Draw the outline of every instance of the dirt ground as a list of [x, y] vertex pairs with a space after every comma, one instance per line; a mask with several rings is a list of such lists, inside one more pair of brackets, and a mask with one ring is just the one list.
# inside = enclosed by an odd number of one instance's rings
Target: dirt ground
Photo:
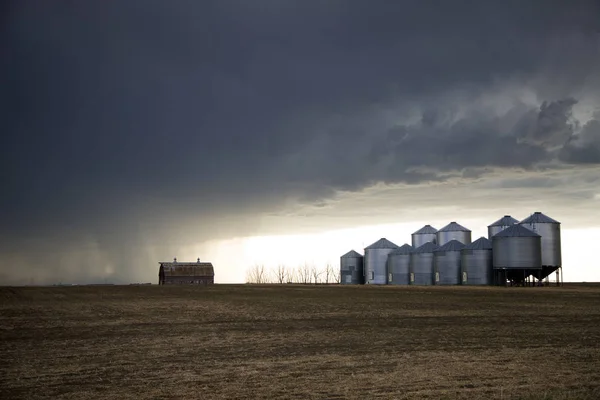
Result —
[[344, 398], [427, 399], [600, 399], [600, 285], [567, 285], [561, 288], [422, 287], [328, 286], [274, 285], [269, 286], [215, 285], [210, 287], [102, 286], [0, 288], [0, 399], [66, 398], [75, 399], [166, 399], [185, 398], [212, 399], [340, 399]]

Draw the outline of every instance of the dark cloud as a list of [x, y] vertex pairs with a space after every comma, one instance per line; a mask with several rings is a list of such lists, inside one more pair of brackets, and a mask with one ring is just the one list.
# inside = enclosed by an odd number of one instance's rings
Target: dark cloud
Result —
[[[72, 272], [79, 261], [61, 259], [68, 249], [87, 248], [103, 260], [92, 262], [117, 268], [122, 277], [140, 276], [131, 260], [143, 265], [169, 255], [180, 244], [258, 232], [253, 216], [285, 206], [287, 200], [312, 201], [330, 198], [339, 190], [359, 190], [376, 182], [417, 182], [445, 180], [454, 171], [476, 171], [492, 167], [525, 168], [556, 158], [554, 147], [567, 143], [559, 158], [570, 163], [598, 163], [598, 138], [593, 122], [576, 127], [571, 113], [576, 100], [598, 81], [598, 7], [595, 1], [548, 2], [544, 1], [464, 2], [409, 1], [372, 4], [360, 1], [270, 1], [257, 4], [234, 0], [166, 2], [149, 0], [86, 2], [4, 2], [0, 32], [0, 102], [3, 135], [0, 139], [3, 194], [0, 198], [2, 251], [27, 264], [39, 256]], [[500, 91], [502, 87], [524, 87], [539, 97], [537, 105], [510, 99], [509, 111], [490, 111], [476, 104], [461, 112], [462, 100]], [[85, 262], [80, 276], [103, 275]]]
[[572, 121], [572, 108], [578, 101], [572, 98], [568, 98], [552, 102], [545, 101], [541, 104], [535, 128], [529, 138], [534, 142], [544, 146], [562, 146], [570, 139], [574, 131], [574, 124]]
[[597, 115], [596, 118], [589, 121], [584, 125], [579, 134], [572, 136], [567, 144], [562, 150], [560, 155], [562, 160], [569, 163], [580, 164], [600, 164], [600, 115]]

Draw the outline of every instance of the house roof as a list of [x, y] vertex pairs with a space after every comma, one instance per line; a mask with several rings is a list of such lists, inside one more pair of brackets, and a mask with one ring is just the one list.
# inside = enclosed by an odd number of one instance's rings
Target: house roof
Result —
[[214, 276], [214, 268], [212, 263], [206, 262], [188, 262], [190, 263], [182, 262], [160, 262], [160, 268], [162, 268], [165, 276]]

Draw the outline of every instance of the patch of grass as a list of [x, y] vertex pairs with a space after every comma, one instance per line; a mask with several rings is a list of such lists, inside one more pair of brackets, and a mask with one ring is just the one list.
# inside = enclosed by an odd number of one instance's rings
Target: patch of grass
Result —
[[0, 288], [0, 399], [70, 398], [77, 399], [179, 398], [338, 399], [347, 398], [434, 399], [600, 399], [600, 285], [570, 285], [558, 288], [422, 287], [252, 285], [216, 285], [207, 287], [113, 286], [80, 287]]

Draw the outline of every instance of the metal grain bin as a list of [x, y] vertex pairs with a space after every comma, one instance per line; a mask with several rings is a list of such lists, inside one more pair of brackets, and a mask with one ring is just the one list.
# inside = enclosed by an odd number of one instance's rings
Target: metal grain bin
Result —
[[560, 222], [557, 221], [539, 212], [536, 212], [529, 217], [521, 221], [519, 224], [540, 235], [541, 236], [542, 266], [557, 267], [562, 266], [561, 249], [561, 245]]
[[461, 262], [462, 284], [467, 285], [491, 285], [493, 278], [492, 270], [493, 266], [492, 253], [492, 242], [484, 237], [480, 238], [464, 247], [461, 252]]
[[458, 285], [461, 281], [461, 251], [465, 245], [457, 240], [452, 240], [441, 246], [433, 250], [434, 260], [434, 283], [438, 285]]
[[407, 285], [410, 283], [410, 255], [413, 251], [413, 247], [407, 244], [405, 244], [388, 254], [387, 268], [388, 284]]
[[416, 249], [417, 248], [428, 242], [433, 242], [435, 245], [437, 242], [437, 229], [430, 225], [426, 225], [415, 232], [411, 234], [412, 242], [412, 247]]
[[494, 235], [511, 226], [518, 223], [519, 221], [509, 215], [505, 215], [505, 216], [496, 221], [490, 225], [488, 225], [488, 239], [491, 240]]
[[341, 284], [363, 284], [364, 274], [364, 257], [359, 253], [353, 250], [340, 257], [340, 279]]
[[394, 250], [398, 249], [397, 245], [382, 237], [380, 240], [365, 248], [364, 265], [365, 283], [372, 284], [386, 284], [387, 278], [386, 274], [387, 266], [386, 268], [388, 254]]
[[433, 252], [438, 246], [431, 242], [427, 242], [412, 252], [410, 256], [410, 284], [417, 285], [433, 285], [433, 260], [434, 256]]
[[519, 224], [516, 224], [494, 235], [492, 239], [493, 259], [493, 269], [520, 269], [529, 270], [542, 268], [541, 257], [541, 236]]
[[437, 245], [442, 246], [452, 240], [456, 240], [460, 242], [464, 245], [471, 243], [471, 231], [468, 229], [455, 222], [451, 222], [451, 223], [440, 229], [437, 233]]

